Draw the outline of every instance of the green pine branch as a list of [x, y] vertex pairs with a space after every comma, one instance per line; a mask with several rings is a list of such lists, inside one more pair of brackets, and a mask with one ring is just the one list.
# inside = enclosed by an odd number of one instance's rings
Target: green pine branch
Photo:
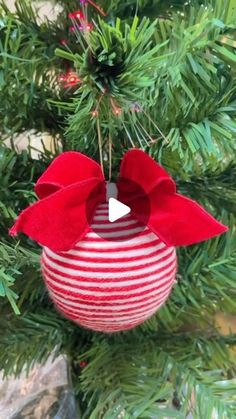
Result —
[[[228, 351], [228, 359], [226, 355], [227, 350], [223, 339], [197, 339], [193, 337], [175, 336], [171, 343], [156, 336], [145, 341], [140, 337], [132, 341], [126, 338], [114, 339], [98, 339], [91, 350], [85, 353], [82, 358], [89, 364], [82, 370], [80, 389], [85, 393], [87, 405], [83, 418], [115, 418], [120, 416], [129, 418], [164, 417], [184, 418], [192, 412], [194, 418], [201, 418], [212, 419], [213, 412], [223, 418], [233, 418], [235, 414], [234, 394], [235, 390], [235, 381], [227, 378], [227, 373], [218, 367], [223, 363], [228, 367], [234, 361]], [[205, 357], [207, 368], [203, 369], [204, 361]], [[189, 352], [183, 349], [187, 347]], [[211, 363], [211, 371], [208, 369]]]
[[[0, 342], [0, 367], [7, 375], [28, 369], [38, 361], [43, 362], [52, 354], [66, 353], [71, 366], [74, 386], [83, 418], [142, 418], [161, 417], [185, 418], [191, 414], [195, 418], [232, 418], [236, 417], [234, 335], [220, 337], [214, 318], [216, 312], [235, 314], [236, 275], [235, 266], [235, 165], [233, 161], [235, 152], [236, 82], [235, 6], [232, 0], [192, 1], [186, 5], [184, 1], [138, 0], [121, 1], [105, 0], [101, 6], [110, 13], [103, 21], [92, 7], [90, 16], [95, 26], [85, 52], [68, 31], [69, 26], [68, 13], [78, 8], [78, 2], [59, 1], [65, 7], [55, 22], [40, 22], [34, 7], [26, 0], [17, 2], [17, 12], [13, 15], [2, 1], [0, 27], [0, 118], [3, 139], [10, 136], [14, 147], [14, 133], [34, 128], [40, 131], [60, 132], [64, 149], [76, 149], [98, 159], [98, 120], [91, 114], [96, 108], [99, 100], [99, 120], [105, 164], [108, 151], [109, 135], [113, 143], [113, 174], [114, 180], [119, 172], [120, 159], [126, 150], [134, 145], [145, 149], [169, 170], [178, 184], [180, 192], [198, 201], [231, 228], [227, 234], [204, 243], [178, 250], [178, 269], [177, 282], [167, 303], [155, 316], [134, 330], [116, 335], [108, 336], [86, 330], [64, 319], [53, 306], [41, 277], [38, 246], [22, 235], [20, 244], [8, 236], [8, 229], [18, 213], [36, 199], [33, 189], [34, 183], [47, 167], [53, 156], [45, 153], [39, 161], [31, 160], [30, 151], [20, 154], [0, 147], [0, 303], [2, 312]], [[58, 82], [58, 74], [74, 67], [83, 81], [77, 89], [65, 90]], [[69, 48], [55, 52], [61, 40], [67, 38]], [[114, 113], [112, 103], [123, 111], [117, 117]], [[84, 369], [80, 364], [80, 360], [88, 362]], [[143, 18], [145, 13], [151, 19]]]
[[[192, 413], [194, 418], [202, 417], [211, 419], [214, 410], [221, 418], [233, 418], [235, 414], [235, 382], [232, 378], [235, 366], [230, 346], [235, 345], [235, 337], [224, 338], [209, 330], [200, 336], [195, 333], [181, 333], [169, 334], [164, 330], [154, 333], [140, 334], [137, 330], [127, 333], [107, 337], [83, 330], [64, 319], [50, 308], [38, 309], [36, 314], [28, 314], [21, 318], [10, 318], [2, 321], [3, 333], [0, 339], [0, 364], [7, 374], [12, 373], [18, 374], [25, 367], [30, 368], [37, 362], [43, 362], [52, 354], [66, 353], [72, 364], [74, 385], [84, 418], [114, 418], [125, 412], [127, 418], [141, 418], [155, 416], [185, 418], [187, 414]], [[85, 368], [79, 367], [82, 360], [88, 364]]]
[[[107, 23], [99, 19], [96, 23], [85, 52], [72, 52], [57, 50], [57, 55], [74, 63], [82, 82], [75, 94], [72, 102], [54, 103], [72, 115], [68, 118], [67, 144], [74, 149], [91, 149], [92, 154], [97, 155], [98, 142], [97, 121], [92, 112], [99, 109], [99, 120], [103, 140], [104, 156], [107, 152], [107, 138], [112, 137], [115, 152], [122, 140], [122, 149], [135, 145], [146, 149], [160, 161], [168, 162], [169, 156], [174, 154], [179, 162], [178, 169], [188, 173], [214, 167], [219, 159], [223, 161], [235, 152], [235, 93], [235, 77], [234, 24], [227, 23], [231, 2], [224, 3], [220, 0], [215, 4], [206, 6], [195, 3], [186, 6], [181, 13], [176, 13], [173, 8], [170, 19], [161, 18], [149, 25], [147, 20], [139, 23], [136, 17], [124, 31], [122, 22]], [[120, 116], [114, 115], [114, 108], [121, 109]], [[225, 36], [230, 27], [231, 35]]]
[[48, 99], [57, 99], [60, 97], [58, 93], [58, 76], [63, 68], [63, 63], [55, 57], [54, 51], [56, 47], [63, 38], [62, 31], [49, 21], [46, 23], [39, 23], [36, 12], [27, 0], [22, 1], [16, 1], [17, 12], [14, 14], [10, 12], [5, 2], [1, 2], [0, 7], [0, 110], [1, 135], [5, 138], [11, 137], [16, 133], [29, 129], [34, 129], [40, 131], [49, 131], [52, 133], [56, 133], [60, 131], [58, 124], [60, 119], [55, 109], [51, 109], [48, 103]]

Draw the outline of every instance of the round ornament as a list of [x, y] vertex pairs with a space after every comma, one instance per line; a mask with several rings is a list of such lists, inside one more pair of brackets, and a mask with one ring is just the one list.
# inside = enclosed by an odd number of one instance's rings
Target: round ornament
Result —
[[42, 260], [42, 268], [44, 279], [52, 299], [60, 312], [67, 317], [80, 325], [94, 330], [106, 332], [114, 332], [133, 328], [143, 322], [154, 314], [168, 298], [175, 280], [176, 266], [176, 255], [175, 248], [166, 246], [147, 226], [144, 230], [142, 225], [130, 214], [111, 224], [108, 219], [108, 204], [100, 204], [95, 212], [91, 226], [91, 230], [85, 236], [73, 249], [66, 252], [54, 252], [46, 247], [43, 249]]

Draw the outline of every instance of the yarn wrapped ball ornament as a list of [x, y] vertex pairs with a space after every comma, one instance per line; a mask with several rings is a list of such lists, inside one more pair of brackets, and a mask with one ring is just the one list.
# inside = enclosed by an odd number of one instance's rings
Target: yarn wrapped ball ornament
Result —
[[35, 189], [40, 200], [30, 206], [20, 214], [10, 232], [13, 236], [20, 232], [24, 233], [43, 247], [41, 262], [43, 276], [50, 295], [57, 309], [67, 318], [86, 328], [109, 333], [132, 329], [152, 316], [167, 300], [174, 285], [177, 267], [176, 246], [185, 246], [212, 238], [227, 231], [227, 227], [215, 219], [196, 202], [177, 193], [175, 183], [168, 173], [148, 155], [139, 149], [132, 149], [125, 154], [121, 164], [120, 176], [117, 183], [117, 198], [131, 209], [130, 213], [113, 223], [109, 221], [109, 199], [107, 193], [107, 184], [99, 164], [79, 152], [65, 152], [55, 159], [37, 182]]

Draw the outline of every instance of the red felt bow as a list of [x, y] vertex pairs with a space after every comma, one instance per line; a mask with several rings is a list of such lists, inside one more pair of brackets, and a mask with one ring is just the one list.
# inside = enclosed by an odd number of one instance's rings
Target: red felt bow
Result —
[[[100, 166], [93, 160], [78, 152], [66, 152], [57, 157], [39, 179], [36, 185], [35, 190], [40, 200], [29, 207], [22, 212], [11, 229], [10, 234], [15, 235], [19, 232], [23, 232], [27, 235], [41, 244], [50, 248], [55, 251], [66, 251], [74, 247], [77, 242], [81, 240], [89, 229], [89, 225], [98, 204], [106, 201], [106, 183]], [[166, 171], [143, 151], [136, 149], [131, 149], [124, 157], [121, 165], [120, 180], [125, 178], [140, 186], [149, 197], [151, 213], [147, 224], [152, 231], [159, 236], [162, 241], [171, 246], [189, 245], [215, 236], [226, 232], [228, 228], [216, 220], [197, 203], [177, 193], [175, 183]], [[139, 221], [144, 222], [142, 204], [137, 193], [137, 197], [124, 182], [118, 180], [118, 199], [130, 206], [133, 214]]]

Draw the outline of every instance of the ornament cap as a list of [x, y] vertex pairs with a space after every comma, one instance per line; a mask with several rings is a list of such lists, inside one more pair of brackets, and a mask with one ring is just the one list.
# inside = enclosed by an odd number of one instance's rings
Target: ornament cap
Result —
[[108, 202], [110, 198], [112, 198], [117, 199], [118, 193], [117, 185], [113, 182], [107, 182], [106, 185], [106, 199]]

